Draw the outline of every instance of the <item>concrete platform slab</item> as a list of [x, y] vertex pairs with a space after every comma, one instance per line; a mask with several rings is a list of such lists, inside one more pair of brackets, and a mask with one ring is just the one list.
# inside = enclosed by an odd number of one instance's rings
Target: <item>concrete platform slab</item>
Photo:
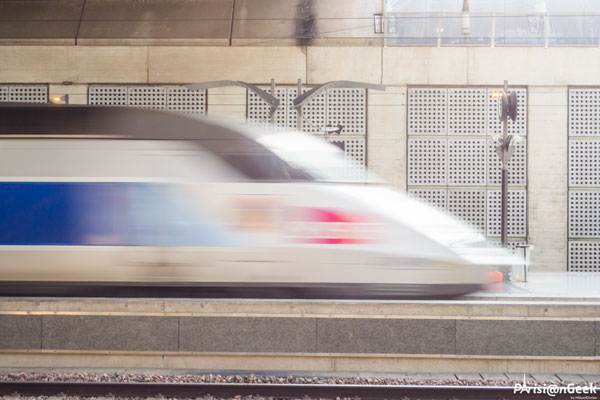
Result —
[[585, 380], [583, 376], [578, 374], [568, 374], [559, 373], [555, 374], [563, 381], [568, 382], [585, 382]]
[[11, 315], [0, 315], [0, 349], [41, 349], [41, 316]]
[[532, 384], [531, 385], [535, 384], [535, 380], [530, 374], [526, 373], [507, 373], [506, 375], [510, 381], [518, 381], [523, 382], [523, 380], [526, 380], [528, 384]]
[[49, 350], [65, 349], [70, 350], [111, 350], [118, 351], [122, 350], [141, 351], [178, 351], [178, 319], [173, 317], [117, 316], [83, 316], [49, 315], [42, 317], [42, 348]]
[[424, 380], [431, 379], [431, 374], [427, 373], [407, 373], [407, 378], [411, 380]]
[[502, 373], [481, 373], [481, 376], [486, 380], [504, 381], [508, 381], [509, 379], [507, 375]]
[[[562, 321], [514, 320], [456, 320], [456, 354], [504, 355], [523, 356], [595, 356], [595, 323], [584, 321], [570, 321], [566, 323]], [[576, 335], [571, 335], [574, 331], [579, 333]]]
[[537, 382], [541, 384], [544, 383], [557, 383], [561, 381], [555, 374], [549, 374], [533, 373], [532, 376]]
[[507, 282], [487, 286], [483, 291], [477, 292], [464, 297], [474, 299], [521, 300], [600, 300], [600, 273], [564, 272], [530, 272], [528, 275], [528, 281], [520, 283], [516, 282]]
[[472, 381], [477, 380], [482, 380], [483, 378], [481, 374], [471, 373], [456, 373], [456, 376], [458, 380]]
[[264, 318], [182, 317], [180, 321], [179, 351], [221, 352], [292, 352], [312, 353], [316, 351], [316, 336], [314, 319], [300, 318]]
[[442, 381], [455, 381], [457, 378], [455, 374], [449, 373], [430, 373], [431, 377], [430, 379]]
[[317, 318], [317, 346], [316, 351], [320, 353], [383, 353], [396, 354], [400, 353], [409, 354], [451, 354], [455, 349], [455, 336], [447, 333], [454, 331], [455, 322], [451, 320], [417, 319], [372, 319], [367, 320], [362, 318]]

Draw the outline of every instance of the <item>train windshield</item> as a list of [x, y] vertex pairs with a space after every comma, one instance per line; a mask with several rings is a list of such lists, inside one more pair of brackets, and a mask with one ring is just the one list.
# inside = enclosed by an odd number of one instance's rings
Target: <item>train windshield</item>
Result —
[[343, 149], [344, 141], [328, 143], [321, 139], [313, 137], [308, 134], [293, 132], [266, 133], [256, 138], [258, 142], [280, 157], [296, 169], [300, 170], [318, 181], [335, 182], [363, 183], [379, 180], [366, 170], [363, 164], [357, 161], [347, 158]]

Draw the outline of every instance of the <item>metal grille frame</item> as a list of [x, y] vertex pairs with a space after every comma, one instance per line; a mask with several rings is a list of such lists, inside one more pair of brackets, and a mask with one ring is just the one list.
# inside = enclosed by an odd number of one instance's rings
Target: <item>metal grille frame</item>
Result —
[[92, 85], [88, 86], [88, 104], [96, 105], [119, 106], [127, 106], [141, 108], [163, 110], [168, 110], [190, 114], [205, 114], [207, 107], [207, 94], [205, 90], [189, 90], [183, 86], [175, 85], [158, 85]]
[[579, 272], [600, 272], [600, 87], [568, 87], [568, 94], [568, 267], [568, 271]]
[[[499, 243], [499, 224], [500, 210], [495, 204], [500, 192], [500, 164], [490, 135], [501, 129], [501, 123], [497, 116], [497, 105], [491, 101], [493, 91], [498, 90], [497, 86], [407, 86], [407, 116], [406, 120], [407, 140], [407, 193], [455, 216], [485, 235], [490, 243]], [[509, 121], [509, 134], [517, 134], [525, 138], [524, 142], [517, 145], [509, 164], [509, 244], [525, 243], [528, 237], [527, 218], [527, 87], [515, 86], [508, 90], [516, 92], [519, 100], [518, 119], [515, 123]], [[415, 144], [421, 144], [434, 140], [440, 148], [445, 145], [446, 154], [437, 155], [430, 151], [428, 157], [420, 157], [418, 153], [428, 153]], [[444, 172], [439, 171], [444, 156], [446, 160]], [[440, 179], [426, 178], [434, 174]], [[428, 126], [428, 117], [434, 121]], [[429, 100], [432, 109], [426, 108]], [[440, 205], [445, 201], [446, 207]]]
[[5, 84], [0, 86], [0, 102], [21, 103], [32, 103], [41, 104], [49, 102], [49, 90], [48, 85], [40, 84]]

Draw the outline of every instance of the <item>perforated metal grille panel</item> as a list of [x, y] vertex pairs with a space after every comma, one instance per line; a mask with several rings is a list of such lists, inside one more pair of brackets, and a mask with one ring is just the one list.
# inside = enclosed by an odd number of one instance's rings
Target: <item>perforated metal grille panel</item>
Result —
[[[247, 94], [247, 115], [248, 123], [252, 125], [270, 125], [270, 120], [269, 113], [270, 109], [270, 105], [254, 92], [248, 89]], [[288, 112], [286, 108], [286, 104], [288, 100], [287, 88], [276, 88], [275, 93], [275, 97], [280, 100], [280, 105], [274, 114], [276, 127], [287, 128], [287, 118]], [[271, 87], [261, 87], [266, 92], [271, 94]]]
[[600, 238], [600, 191], [589, 191], [569, 190], [569, 237], [576, 238]]
[[[358, 88], [332, 88], [317, 96], [302, 107], [302, 131], [310, 133], [323, 134], [325, 126], [337, 127], [339, 124], [343, 126], [342, 134], [346, 135], [351, 134], [362, 135], [366, 134], [366, 90]], [[297, 112], [293, 105], [293, 101], [297, 96], [297, 87], [276, 87], [276, 96], [281, 102], [275, 114], [275, 123], [279, 127], [297, 131]], [[248, 121], [252, 124], [266, 125], [270, 123], [268, 115], [269, 107], [260, 97], [251, 91], [248, 91], [247, 103], [248, 107]], [[270, 87], [260, 87], [268, 93], [272, 93]], [[303, 93], [307, 92], [311, 88], [303, 88]]]
[[134, 107], [152, 109], [166, 109], [186, 113], [191, 113], [204, 114], [206, 111], [206, 95], [205, 91], [192, 91], [182, 86], [127, 86], [115, 85], [111, 86], [104, 85], [90, 86], [88, 90], [88, 104], [101, 105], [130, 106]]
[[347, 158], [347, 159], [351, 160], [358, 165], [365, 166], [365, 138], [330, 138], [327, 140], [333, 143], [344, 143], [344, 148]]
[[[527, 244], [525, 241], [521, 240], [509, 240], [507, 244], [507, 247], [511, 250], [515, 251], [513, 250], [519, 245], [523, 245]], [[487, 240], [486, 244], [488, 248], [489, 247], [501, 247], [501, 242], [499, 239], [495, 240], [491, 239], [493, 240]]]
[[121, 86], [93, 86], [88, 88], [88, 103], [94, 105], [105, 105], [124, 106], [128, 105], [128, 100], [127, 102], [128, 94], [127, 87]]
[[459, 186], [483, 186], [486, 182], [486, 139], [448, 139], [448, 185]]
[[459, 218], [480, 232], [485, 234], [486, 228], [486, 190], [471, 190], [449, 189], [448, 198], [448, 212]]
[[408, 141], [408, 184], [417, 186], [420, 185], [446, 185], [447, 157], [447, 139], [420, 139], [410, 138]]
[[408, 91], [408, 135], [446, 135], [447, 131], [447, 118], [448, 112], [447, 89], [443, 88], [410, 88]]
[[[526, 172], [527, 168], [526, 153], [527, 155], [527, 146], [526, 142], [523, 142], [515, 145], [515, 149], [509, 161], [508, 166], [509, 170], [508, 179], [509, 186], [525, 186], [527, 182]], [[488, 145], [488, 179], [487, 184], [490, 186], [501, 186], [501, 162], [499, 157], [496, 152], [496, 145], [493, 140], [488, 140], [487, 147]]]
[[[408, 135], [489, 135], [502, 133], [502, 122], [498, 116], [498, 106], [499, 98], [493, 96], [494, 92], [501, 88], [408, 88]], [[518, 104], [517, 110], [518, 116], [517, 121], [508, 120], [508, 133], [524, 136], [527, 132], [527, 90], [522, 88], [508, 90], [516, 92]]]
[[190, 90], [184, 87], [167, 87], [167, 110], [177, 111], [182, 113], [201, 114], [205, 113], [206, 108], [205, 97], [205, 92], [197, 90]]
[[[508, 122], [508, 134], [510, 135], [517, 134], [523, 137], [527, 132], [527, 114], [526, 110], [527, 104], [527, 93], [525, 89], [509, 89], [509, 92], [515, 91], [517, 95], [517, 121], [512, 121], [509, 117]], [[490, 88], [488, 91], [488, 134], [502, 134], [502, 122], [498, 116], [498, 106], [499, 98], [493, 96], [493, 92], [496, 91], [501, 90], [501, 88]]]
[[[302, 107], [302, 113], [303, 117], [302, 122], [302, 131], [310, 133], [321, 133], [323, 128], [328, 125], [327, 122], [327, 93], [325, 92], [313, 98], [312, 100]], [[304, 93], [310, 89], [305, 88], [301, 91]], [[296, 129], [295, 125], [292, 129]]]
[[351, 88], [343, 89], [337, 88], [327, 90], [327, 125], [334, 126], [342, 125], [344, 134], [366, 134], [366, 94], [365, 89], [355, 88]]
[[409, 195], [443, 211], [447, 210], [447, 189], [409, 189], [408, 192]]
[[572, 140], [569, 140], [569, 186], [590, 187], [600, 187], [600, 141], [596, 140]]
[[361, 180], [365, 178], [365, 138], [338, 138], [340, 137], [333, 138], [329, 137], [327, 141], [336, 145], [344, 151], [350, 174], [352, 178]]
[[48, 90], [47, 86], [43, 85], [7, 85], [9, 86], [4, 86], [7, 94], [7, 100], [4, 100], [9, 102], [24, 103], [48, 103]]
[[[526, 190], [509, 190], [508, 197], [508, 236], [522, 237], [526, 236]], [[501, 194], [500, 190], [489, 190], [487, 193], [487, 205], [488, 211], [487, 236], [500, 236], [501, 230]]]
[[128, 87], [128, 105], [139, 108], [155, 109], [159, 109], [163, 110], [166, 109], [166, 87], [161, 87], [149, 86], [147, 87], [142, 86], [138, 87]]
[[569, 93], [569, 188], [568, 202], [569, 271], [588, 272], [600, 272], [600, 206], [600, 139], [600, 105], [600, 88], [570, 88]]
[[[424, 87], [408, 89], [407, 121], [408, 139], [408, 191], [414, 196], [439, 207], [441, 202], [436, 200], [443, 197], [446, 201], [446, 210], [483, 233], [500, 243], [496, 238], [500, 236], [500, 202], [501, 164], [489, 134], [502, 133], [502, 124], [497, 115], [497, 100], [492, 95], [496, 88], [468, 87], [443, 88]], [[508, 234], [512, 243], [524, 242], [527, 232], [526, 197], [527, 175], [527, 148], [525, 142], [517, 144], [509, 164], [509, 185], [511, 189], [509, 199]], [[518, 94], [518, 118], [516, 122], [508, 122], [509, 134], [527, 135], [527, 92], [525, 88], [510, 89]]]
[[8, 86], [0, 86], [0, 102], [7, 102], [8, 100]]
[[458, 88], [456, 89], [448, 89], [448, 135], [486, 135], [486, 89]]
[[590, 89], [569, 89], [569, 136], [600, 136], [600, 88]]
[[582, 272], [600, 272], [600, 242], [588, 241], [569, 241], [569, 254], [568, 258], [569, 266], [569, 271]]

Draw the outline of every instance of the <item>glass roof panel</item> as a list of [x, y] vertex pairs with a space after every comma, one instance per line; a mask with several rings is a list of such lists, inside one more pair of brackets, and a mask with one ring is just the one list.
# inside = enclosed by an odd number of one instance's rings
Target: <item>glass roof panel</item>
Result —
[[530, 46], [575, 45], [600, 45], [600, 0], [468, 0], [468, 13], [462, 12], [464, 0], [386, 0], [385, 9], [387, 26], [386, 45], [486, 45], [503, 46], [526, 45]]

